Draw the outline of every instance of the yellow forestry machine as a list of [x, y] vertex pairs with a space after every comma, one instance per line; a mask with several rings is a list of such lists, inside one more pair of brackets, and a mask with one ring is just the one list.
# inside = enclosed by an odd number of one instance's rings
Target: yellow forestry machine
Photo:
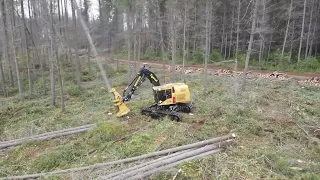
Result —
[[115, 89], [110, 90], [115, 96], [115, 100], [113, 101], [118, 108], [117, 117], [122, 117], [126, 115], [131, 111], [126, 107], [125, 102], [130, 101], [134, 93], [141, 85], [145, 81], [147, 77], [153, 86], [153, 92], [154, 96], [155, 104], [148, 107], [143, 108], [140, 112], [144, 115], [152, 117], [154, 119], [159, 119], [166, 116], [170, 117], [172, 120], [179, 121], [181, 120], [181, 115], [177, 112], [189, 113], [192, 111], [192, 107], [189, 88], [187, 84], [181, 83], [176, 83], [166, 84], [161, 86], [158, 78], [154, 73], [147, 69], [146, 64], [144, 64], [137, 75], [133, 80], [126, 88], [123, 93], [122, 98], [119, 93], [117, 93]]

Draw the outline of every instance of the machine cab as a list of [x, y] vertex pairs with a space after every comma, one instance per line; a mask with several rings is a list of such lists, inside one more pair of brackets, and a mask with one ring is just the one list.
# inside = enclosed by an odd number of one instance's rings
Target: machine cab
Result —
[[173, 84], [168, 84], [161, 86], [157, 86], [153, 87], [153, 89], [155, 101], [158, 105], [170, 105], [180, 103], [188, 103], [191, 101], [190, 96], [190, 92], [188, 87], [189, 86], [183, 83], [171, 83]]

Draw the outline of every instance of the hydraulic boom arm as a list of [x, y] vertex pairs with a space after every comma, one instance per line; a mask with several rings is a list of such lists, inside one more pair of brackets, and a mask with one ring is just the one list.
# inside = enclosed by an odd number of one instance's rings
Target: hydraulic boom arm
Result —
[[159, 80], [155, 74], [146, 68], [146, 66], [144, 65], [139, 72], [132, 82], [128, 85], [124, 91], [123, 96], [123, 100], [126, 101], [130, 101], [132, 96], [134, 93], [145, 80], [147, 78], [149, 79], [150, 83], [154, 85], [155, 86], [160, 86], [160, 84]]

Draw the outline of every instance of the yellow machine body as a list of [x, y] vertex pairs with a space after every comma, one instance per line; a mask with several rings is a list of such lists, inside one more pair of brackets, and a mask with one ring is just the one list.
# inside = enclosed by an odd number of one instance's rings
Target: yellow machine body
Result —
[[164, 85], [160, 86], [157, 86], [153, 87], [155, 102], [159, 105], [169, 105], [181, 103], [186, 104], [186, 103], [190, 103], [191, 101], [190, 93], [188, 85], [187, 85], [183, 83], [171, 83], [169, 84]]

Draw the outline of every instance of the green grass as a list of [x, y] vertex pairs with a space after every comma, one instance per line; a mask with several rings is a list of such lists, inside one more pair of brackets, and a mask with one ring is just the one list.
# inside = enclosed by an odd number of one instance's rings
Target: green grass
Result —
[[[10, 139], [92, 123], [97, 123], [98, 127], [91, 129], [88, 133], [42, 142], [29, 143], [4, 152], [0, 157], [0, 176], [16, 175], [76, 167], [111, 161], [190, 143], [235, 132], [238, 136], [236, 143], [225, 152], [199, 160], [184, 163], [178, 166], [183, 171], [176, 179], [215, 179], [217, 175], [219, 179], [319, 179], [320, 157], [319, 138], [312, 127], [319, 127], [320, 111], [320, 88], [312, 87], [301, 88], [296, 82], [288, 81], [249, 80], [246, 92], [239, 95], [234, 94], [238, 80], [233, 78], [213, 76], [209, 78], [208, 91], [202, 92], [203, 77], [190, 75], [187, 79], [196, 109], [193, 116], [185, 114], [182, 122], [173, 122], [166, 118], [161, 121], [153, 120], [140, 114], [140, 109], [154, 102], [151, 87], [147, 81], [137, 90], [133, 99], [127, 104], [132, 110], [128, 117], [118, 119], [113, 116], [107, 115], [103, 112], [114, 112], [109, 93], [103, 88], [103, 84], [98, 78], [94, 81], [84, 83], [82, 90], [72, 83], [66, 83], [67, 97], [67, 112], [61, 113], [60, 107], [53, 107], [50, 103], [50, 97], [43, 95], [21, 100], [15, 97], [0, 100], [0, 139]], [[119, 91], [123, 89], [127, 82], [125, 74], [121, 73], [116, 76], [111, 75], [112, 83]], [[91, 177], [121, 169], [122, 165], [101, 173], [101, 171], [77, 175], [82, 178]], [[166, 173], [159, 173], [151, 179], [172, 179], [174, 174]], [[8, 104], [14, 107], [10, 110], [6, 109]]]

